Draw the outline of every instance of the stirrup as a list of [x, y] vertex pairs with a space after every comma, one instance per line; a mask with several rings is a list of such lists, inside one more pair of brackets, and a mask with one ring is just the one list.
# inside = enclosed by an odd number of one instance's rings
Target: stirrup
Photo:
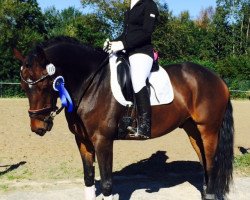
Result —
[[131, 133], [128, 134], [129, 139], [142, 140], [150, 139], [150, 137], [140, 133], [134, 128], [130, 126], [129, 127], [128, 125], [127, 130], [131, 132]]

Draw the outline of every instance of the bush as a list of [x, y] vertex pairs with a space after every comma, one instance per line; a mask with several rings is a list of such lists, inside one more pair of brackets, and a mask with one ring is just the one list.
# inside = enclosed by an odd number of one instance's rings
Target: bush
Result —
[[231, 87], [234, 89], [242, 89], [246, 90], [250, 89], [249, 81], [250, 79], [250, 56], [245, 55], [242, 55], [238, 56], [231, 56], [218, 62], [216, 66], [216, 70], [221, 76], [223, 78], [228, 81], [229, 87]]
[[0, 97], [2, 98], [17, 97], [25, 97], [25, 95], [21, 88], [19, 84], [0, 84]]

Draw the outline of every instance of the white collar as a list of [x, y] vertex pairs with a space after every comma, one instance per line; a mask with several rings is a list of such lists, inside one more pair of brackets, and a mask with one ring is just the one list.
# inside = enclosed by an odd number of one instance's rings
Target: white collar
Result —
[[130, 10], [131, 9], [141, 0], [131, 0], [130, 6]]

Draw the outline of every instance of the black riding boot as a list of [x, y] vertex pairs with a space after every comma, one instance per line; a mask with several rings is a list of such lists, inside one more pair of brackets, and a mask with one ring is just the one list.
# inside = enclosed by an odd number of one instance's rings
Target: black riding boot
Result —
[[128, 130], [132, 132], [132, 134], [130, 134], [130, 137], [136, 139], [149, 139], [151, 136], [151, 108], [149, 95], [147, 87], [145, 86], [137, 93], [135, 93], [136, 103], [137, 104], [138, 120], [137, 125], [139, 126], [136, 128], [128, 127]]

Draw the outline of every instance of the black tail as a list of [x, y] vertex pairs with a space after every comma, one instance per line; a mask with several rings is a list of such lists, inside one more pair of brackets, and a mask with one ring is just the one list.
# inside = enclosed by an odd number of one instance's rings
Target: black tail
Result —
[[229, 187], [232, 180], [234, 153], [233, 149], [234, 139], [234, 129], [233, 112], [232, 105], [230, 100], [229, 98], [226, 110], [220, 130], [219, 136], [219, 140], [218, 145], [214, 159], [214, 163], [212, 173], [212, 183], [214, 186], [214, 190], [216, 195], [219, 196], [223, 195], [229, 192]]

